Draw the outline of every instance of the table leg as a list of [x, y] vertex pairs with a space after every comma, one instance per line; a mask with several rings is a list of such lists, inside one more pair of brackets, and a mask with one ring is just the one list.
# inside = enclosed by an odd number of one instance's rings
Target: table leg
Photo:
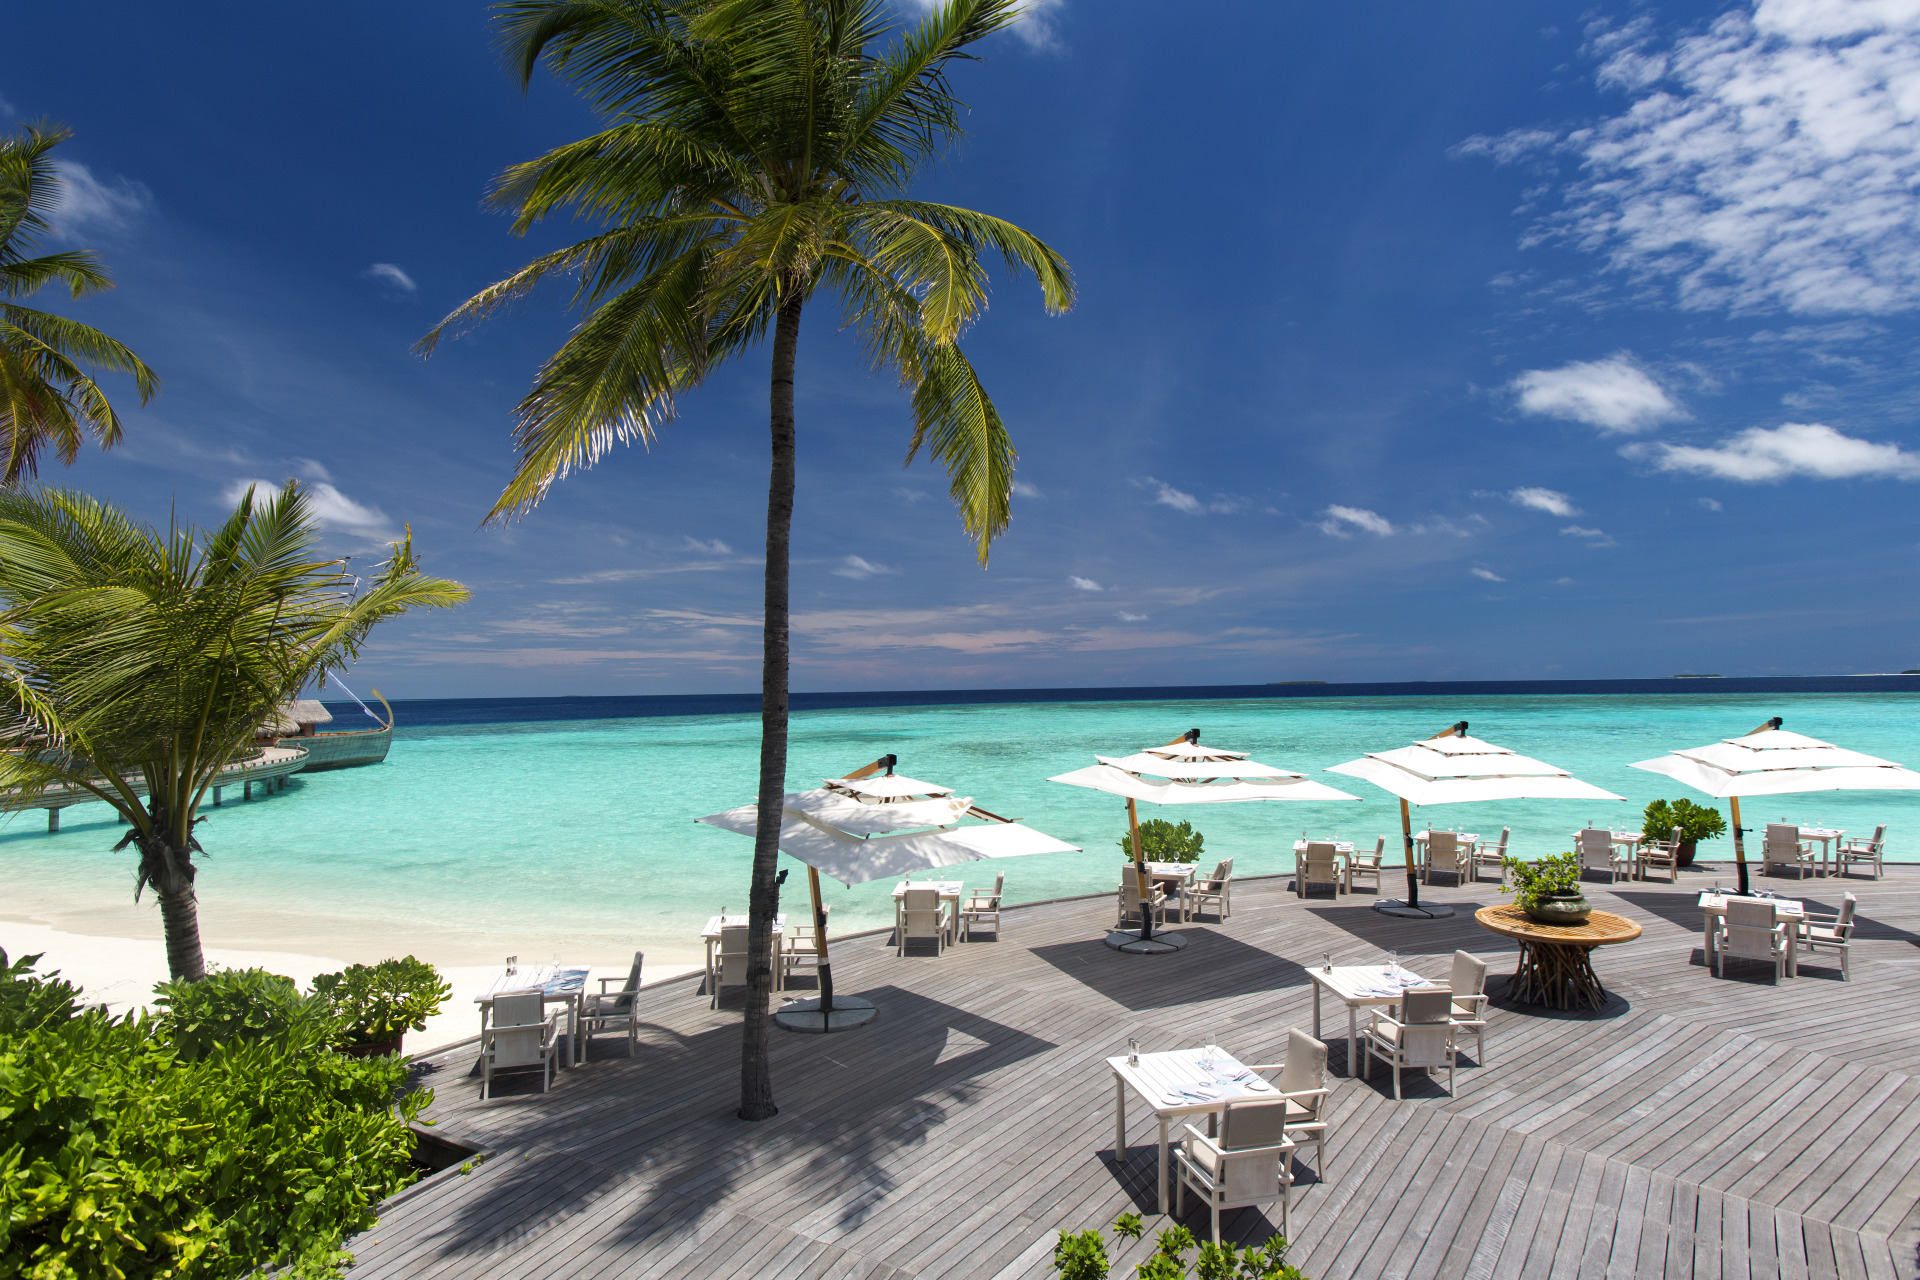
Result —
[[1116, 1072], [1115, 1077], [1115, 1165], [1123, 1165], [1127, 1156], [1126, 1139], [1126, 1083]]
[[1313, 1035], [1316, 1040], [1322, 1040], [1321, 1001], [1321, 985], [1317, 982], [1312, 982], [1313, 992], [1313, 1010], [1312, 1019]]
[[1357, 1027], [1357, 1006], [1350, 1003], [1347, 1005], [1348, 1019], [1347, 1060], [1347, 1076], [1352, 1079], [1356, 1073]]
[[1159, 1118], [1158, 1133], [1159, 1138], [1158, 1155], [1158, 1212], [1163, 1215], [1167, 1213], [1169, 1207], [1168, 1176], [1168, 1118], [1162, 1114]]

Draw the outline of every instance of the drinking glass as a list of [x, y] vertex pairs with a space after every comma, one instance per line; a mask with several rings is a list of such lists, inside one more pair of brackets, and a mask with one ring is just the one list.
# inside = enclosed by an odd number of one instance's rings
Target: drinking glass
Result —
[[508, 956], [506, 959], [506, 972], [509, 976], [514, 975], [517, 971], [517, 956]]
[[1387, 971], [1390, 975], [1398, 971], [1398, 963], [1397, 952], [1389, 952]]
[[1205, 1070], [1211, 1071], [1214, 1067], [1218, 1051], [1214, 1036], [1210, 1033], [1201, 1054], [1200, 1065]]
[[1129, 1037], [1127, 1043], [1128, 1047], [1127, 1062], [1129, 1066], [1139, 1066], [1139, 1042], [1137, 1038]]
[[1323, 972], [1330, 973], [1332, 968], [1331, 961], [1331, 957], [1330, 953], [1323, 953]]

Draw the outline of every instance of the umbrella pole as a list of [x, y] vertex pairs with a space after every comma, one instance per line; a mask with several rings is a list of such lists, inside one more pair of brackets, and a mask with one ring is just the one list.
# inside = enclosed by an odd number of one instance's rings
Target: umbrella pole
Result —
[[1414, 851], [1414, 841], [1411, 832], [1410, 810], [1408, 800], [1401, 798], [1399, 804], [1403, 827], [1403, 846], [1408, 886], [1408, 907], [1418, 909], [1418, 882]]
[[827, 917], [823, 904], [818, 870], [810, 866], [808, 867], [815, 940], [818, 954], [817, 972], [820, 995], [820, 1010], [824, 1015], [833, 1012], [833, 989], [827, 942]]
[[1743, 832], [1738, 797], [1729, 797], [1732, 821], [1738, 890], [1739, 896], [1746, 896], [1749, 891], [1748, 871], [1744, 853], [1743, 840]]
[[1126, 800], [1131, 840], [1135, 863], [1136, 884], [1140, 905], [1141, 922], [1140, 939], [1144, 942], [1152, 940], [1150, 899], [1151, 893], [1151, 877], [1144, 858], [1135, 800], [1130, 797]]

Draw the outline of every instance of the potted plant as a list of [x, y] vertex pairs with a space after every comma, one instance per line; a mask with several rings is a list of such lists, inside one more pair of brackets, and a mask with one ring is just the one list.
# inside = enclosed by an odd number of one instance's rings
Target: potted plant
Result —
[[[1141, 852], [1148, 862], [1198, 862], [1202, 852], [1204, 837], [1185, 821], [1176, 825], [1167, 820], [1154, 818], [1139, 823]], [[1131, 862], [1135, 856], [1130, 832], [1118, 842], [1127, 860]]]
[[1527, 862], [1508, 855], [1503, 862], [1513, 881], [1512, 890], [1502, 884], [1501, 893], [1513, 892], [1518, 903], [1529, 917], [1542, 923], [1567, 926], [1585, 924], [1592, 910], [1580, 886], [1581, 865], [1578, 856], [1571, 851], [1535, 862]]
[[312, 989], [328, 1006], [336, 1024], [335, 1044], [349, 1056], [382, 1056], [399, 1052], [406, 1030], [423, 1030], [427, 1019], [437, 1013], [452, 991], [433, 966], [410, 955], [402, 959], [390, 959], [373, 966], [353, 964], [341, 972], [316, 976]]
[[1680, 829], [1680, 843], [1677, 850], [1677, 864], [1682, 867], [1693, 865], [1698, 841], [1718, 837], [1726, 831], [1726, 824], [1718, 810], [1683, 798], [1672, 801], [1654, 800], [1644, 810], [1643, 835], [1646, 842], [1669, 840], [1675, 827]]

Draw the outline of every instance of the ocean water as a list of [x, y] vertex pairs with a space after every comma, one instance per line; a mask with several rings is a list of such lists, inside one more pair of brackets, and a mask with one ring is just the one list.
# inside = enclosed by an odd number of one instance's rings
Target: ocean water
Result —
[[[483, 963], [510, 954], [614, 963], [637, 947], [663, 963], [698, 958], [700, 924], [717, 910], [745, 908], [752, 841], [691, 820], [753, 800], [758, 716], [740, 711], [462, 722], [486, 715], [489, 703], [401, 705], [393, 750], [383, 766], [296, 777], [285, 792], [204, 811], [199, 889], [207, 944], [362, 957], [411, 951], [447, 964]], [[1794, 730], [1908, 764], [1920, 764], [1920, 693], [1712, 693], [1681, 695], [1450, 692], [1391, 696], [1221, 697], [824, 707], [794, 714], [788, 786], [800, 790], [894, 752], [903, 774], [952, 786], [984, 806], [1083, 847], [1083, 852], [976, 863], [954, 870], [972, 888], [1003, 870], [1014, 902], [1105, 890], [1117, 883], [1126, 812], [1117, 797], [1045, 782], [1048, 776], [1201, 729], [1203, 741], [1312, 774], [1367, 751], [1392, 749], [1466, 719], [1475, 735], [1557, 764], [1628, 802], [1492, 802], [1416, 810], [1416, 818], [1488, 834], [1512, 827], [1511, 850], [1528, 858], [1562, 851], [1588, 821], [1636, 827], [1647, 801], [1690, 793], [1626, 763], [1746, 732], [1775, 714]], [[14, 816], [0, 831], [0, 912], [93, 934], [123, 932], [132, 892], [132, 854], [110, 849], [122, 833], [103, 804], [67, 809], [61, 834], [47, 835], [40, 812]], [[1143, 814], [1191, 821], [1206, 837], [1206, 859], [1233, 856], [1239, 875], [1290, 870], [1292, 841], [1303, 834], [1397, 845], [1397, 800], [1357, 780], [1321, 775], [1362, 802], [1193, 806]], [[1920, 861], [1920, 793], [1819, 793], [1743, 805], [1748, 826], [1783, 819], [1865, 833], [1886, 822], [1893, 861]], [[891, 880], [848, 889], [824, 879], [837, 933], [890, 921]], [[803, 910], [805, 870], [785, 857], [787, 910]], [[1702, 859], [1731, 859], [1730, 837], [1702, 845]]]

